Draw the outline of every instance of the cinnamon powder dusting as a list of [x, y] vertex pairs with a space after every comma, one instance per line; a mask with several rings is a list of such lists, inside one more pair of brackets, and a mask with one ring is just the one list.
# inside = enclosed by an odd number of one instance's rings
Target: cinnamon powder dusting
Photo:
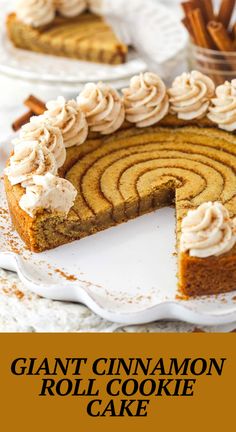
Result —
[[10, 250], [11, 251], [16, 254], [20, 254], [26, 249], [24, 245], [19, 244], [19, 240], [18, 236], [17, 236], [13, 226], [12, 226], [9, 214], [6, 208], [0, 207], [0, 219], [1, 223], [0, 228], [3, 239], [7, 245]]
[[[20, 291], [15, 283], [13, 283], [11, 287], [7, 288], [2, 288], [2, 293], [6, 294], [8, 296], [12, 296], [12, 295], [16, 296], [19, 300], [21, 300], [25, 297], [24, 293]], [[6, 282], [8, 280], [4, 278], [1, 278], [1, 283], [2, 281]]]
[[64, 278], [69, 281], [75, 281], [78, 279], [73, 275], [71, 275], [66, 273], [60, 269], [55, 269], [56, 274], [57, 273]]

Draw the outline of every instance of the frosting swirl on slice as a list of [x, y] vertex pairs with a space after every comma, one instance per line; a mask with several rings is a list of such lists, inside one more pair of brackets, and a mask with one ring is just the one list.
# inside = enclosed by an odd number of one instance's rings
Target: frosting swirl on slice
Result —
[[184, 73], [180, 76], [175, 79], [171, 87], [168, 91], [170, 98], [170, 112], [173, 114], [177, 114], [177, 118], [185, 120], [198, 119], [204, 117], [207, 113], [210, 102], [210, 98], [214, 96], [215, 86], [212, 80], [208, 77], [197, 71], [193, 71], [190, 73]]
[[54, 20], [55, 16], [55, 8], [52, 0], [19, 0], [16, 6], [16, 12], [18, 19], [24, 23], [33, 27], [39, 27], [48, 24]]
[[124, 121], [125, 113], [123, 102], [117, 91], [108, 85], [104, 84], [101, 82], [97, 84], [91, 83], [86, 84], [83, 90], [77, 98], [77, 102], [80, 108], [85, 115], [92, 132], [99, 132], [104, 135], [110, 134], [120, 128]]
[[126, 117], [129, 122], [135, 123], [137, 127], [148, 127], [158, 122], [168, 113], [169, 105], [168, 97], [165, 84], [157, 74], [147, 72], [133, 77], [130, 82], [130, 87], [122, 90], [124, 97], [124, 101], [126, 113]]
[[24, 187], [31, 182], [33, 175], [43, 175], [49, 172], [55, 175], [57, 174], [57, 164], [54, 156], [45, 146], [41, 146], [38, 141], [23, 141], [23, 140], [14, 146], [14, 153], [11, 157], [9, 166], [5, 169], [5, 173], [8, 177], [11, 184], [13, 185], [20, 184]]
[[195, 210], [190, 210], [182, 222], [182, 232], [180, 244], [180, 250], [184, 252], [189, 251], [190, 256], [193, 256], [203, 258], [211, 256], [217, 256], [225, 253], [232, 249], [232, 248], [236, 242], [236, 218], [231, 222], [228, 211], [220, 202], [206, 202], [201, 205]]
[[223, 85], [218, 86], [216, 89], [216, 97], [211, 100], [212, 104], [209, 109], [208, 118], [215, 123], [217, 123], [220, 128], [230, 132], [236, 130], [236, 78], [230, 82], [226, 81]]
[[19, 204], [22, 209], [32, 217], [34, 216], [37, 211], [41, 210], [45, 210], [57, 212], [61, 214], [67, 215], [69, 211], [73, 205], [77, 194], [77, 192], [73, 185], [67, 180], [56, 176], [49, 173], [45, 175], [34, 175], [32, 179], [32, 184], [26, 187], [26, 192], [21, 198]]
[[57, 163], [58, 169], [64, 164], [66, 157], [66, 152], [63, 140], [63, 137], [60, 129], [49, 124], [43, 115], [36, 117], [32, 117], [30, 122], [22, 127], [20, 133], [20, 140], [16, 140], [15, 142], [26, 141], [38, 141], [40, 145], [47, 148], [53, 155]]
[[58, 97], [58, 100], [47, 102], [47, 111], [43, 114], [53, 126], [60, 128], [64, 140], [64, 144], [66, 148], [76, 145], [82, 144], [86, 139], [88, 135], [88, 125], [84, 113], [80, 109], [76, 101], [75, 100], [71, 100], [67, 102], [64, 97]]
[[57, 10], [60, 14], [66, 17], [70, 18], [75, 17], [81, 14], [87, 7], [87, 1], [85, 0], [54, 0], [54, 3]]

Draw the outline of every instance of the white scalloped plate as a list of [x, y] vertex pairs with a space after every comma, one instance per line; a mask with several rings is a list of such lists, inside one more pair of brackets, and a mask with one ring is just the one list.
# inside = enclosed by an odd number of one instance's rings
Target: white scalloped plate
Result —
[[[236, 292], [225, 295], [211, 296], [190, 300], [181, 300], [176, 297], [177, 291], [175, 245], [175, 231], [174, 210], [169, 208], [160, 210], [97, 234], [47, 252], [36, 254], [27, 251], [22, 242], [11, 227], [7, 211], [2, 179], [0, 185], [0, 266], [9, 270], [16, 271], [23, 282], [30, 290], [44, 297], [58, 300], [79, 302], [83, 303], [96, 313], [106, 319], [114, 322], [132, 324], [145, 323], [161, 319], [177, 319], [199, 325], [216, 325], [230, 323], [236, 321]], [[0, 145], [1, 171], [10, 150], [8, 142]]]

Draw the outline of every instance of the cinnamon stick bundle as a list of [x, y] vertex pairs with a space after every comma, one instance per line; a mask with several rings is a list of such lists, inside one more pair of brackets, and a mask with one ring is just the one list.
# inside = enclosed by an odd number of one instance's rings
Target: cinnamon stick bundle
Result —
[[[225, 74], [228, 78], [229, 71], [236, 70], [236, 62], [232, 56], [226, 54], [234, 52], [236, 58], [236, 22], [230, 25], [234, 11], [236, 7], [236, 0], [221, 0], [220, 7], [217, 13], [214, 9], [214, 5], [213, 0], [189, 0], [181, 4], [185, 15], [182, 21], [189, 33], [194, 45], [199, 46], [202, 50], [196, 50], [196, 61], [200, 70], [205, 71], [210, 75], [212, 71], [213, 78], [219, 83], [226, 79]], [[204, 52], [205, 49], [213, 50], [213, 52]], [[215, 50], [219, 52], [214, 53]], [[223, 53], [220, 55], [219, 51]]]

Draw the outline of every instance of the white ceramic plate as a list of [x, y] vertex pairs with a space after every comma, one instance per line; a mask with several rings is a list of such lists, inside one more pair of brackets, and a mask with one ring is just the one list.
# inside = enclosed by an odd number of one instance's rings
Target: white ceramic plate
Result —
[[[26, 250], [22, 242], [10, 225], [9, 217], [7, 213], [3, 182], [0, 182], [0, 266], [6, 269], [16, 271], [23, 282], [30, 290], [46, 298], [68, 301], [82, 302], [97, 314], [110, 321], [129, 324], [144, 323], [160, 319], [176, 319], [200, 325], [216, 325], [234, 322], [236, 318], [236, 292], [225, 295], [211, 296], [186, 301], [176, 298], [177, 291], [175, 245], [175, 235], [174, 210], [166, 208], [73, 243], [39, 254], [35, 254]], [[1, 158], [1, 171], [9, 151], [9, 141], [0, 146]]]

